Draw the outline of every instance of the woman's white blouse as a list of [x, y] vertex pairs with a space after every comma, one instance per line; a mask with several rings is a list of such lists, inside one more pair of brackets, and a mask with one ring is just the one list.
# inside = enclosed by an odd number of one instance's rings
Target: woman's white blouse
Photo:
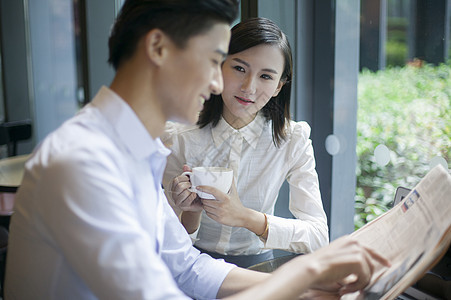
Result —
[[[162, 139], [165, 145], [172, 149], [165, 171], [163, 182], [166, 191], [170, 191], [170, 185], [174, 177], [180, 175], [184, 164], [194, 167], [201, 166], [216, 166], [229, 167], [233, 169], [239, 197], [244, 206], [268, 214], [269, 230], [267, 241], [263, 241], [252, 232], [244, 228], [225, 226], [209, 218], [203, 211], [200, 227], [195, 238], [195, 245], [206, 250], [228, 255], [248, 255], [261, 253], [265, 248], [278, 249], [300, 253], [307, 253], [326, 245], [328, 241], [328, 231], [327, 220], [322, 204], [312, 144], [309, 138], [310, 128], [306, 122], [290, 122], [286, 141], [278, 148], [273, 144], [271, 124], [260, 113], [249, 125], [238, 130], [234, 129], [222, 118], [215, 128], [210, 124], [201, 129], [196, 126], [187, 126], [172, 122], [167, 122], [166, 133]], [[296, 219], [290, 219], [273, 216], [275, 204], [281, 187], [286, 179], [290, 188], [289, 209]], [[168, 198], [171, 202], [170, 193], [167, 192]]]

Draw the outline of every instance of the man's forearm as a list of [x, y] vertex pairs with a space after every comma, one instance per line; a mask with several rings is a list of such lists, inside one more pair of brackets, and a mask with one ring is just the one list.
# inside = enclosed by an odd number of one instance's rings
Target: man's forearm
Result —
[[318, 273], [309, 261], [305, 255], [294, 259], [290, 262], [280, 267], [271, 274], [252, 271], [246, 269], [236, 268], [229, 273], [223, 283], [218, 294], [218, 299], [227, 296], [228, 300], [262, 299], [296, 299], [304, 292], [308, 290], [316, 279]]
[[272, 275], [268, 273], [258, 272], [238, 267], [231, 270], [224, 280], [218, 293], [216, 298], [222, 298], [233, 295], [239, 292], [249, 288], [258, 284], [268, 279]]

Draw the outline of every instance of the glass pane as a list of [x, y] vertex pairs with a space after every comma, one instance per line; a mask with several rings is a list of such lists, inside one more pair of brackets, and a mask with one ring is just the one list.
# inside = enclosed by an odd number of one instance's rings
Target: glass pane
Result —
[[2, 69], [3, 71], [2, 63], [2, 59], [1, 46], [0, 48], [0, 122], [4, 122], [5, 118], [5, 114], [4, 107], [5, 106], [4, 99], [3, 79]]
[[357, 152], [358, 158], [355, 227], [358, 228], [380, 215], [391, 207], [396, 188], [400, 185], [412, 189], [433, 166], [440, 164], [449, 170], [451, 159], [451, 66], [448, 53], [450, 37], [449, 3], [445, 1], [438, 1], [432, 6], [423, 6], [427, 1], [388, 1], [386, 7], [380, 6], [378, 30], [385, 39], [380, 41], [381, 51], [385, 51], [385, 69], [371, 71], [361, 65], [358, 87], [358, 97], [359, 105], [357, 131]]
[[77, 95], [77, 73], [73, 5], [72, 0], [47, 0], [43, 1], [28, 1], [29, 30], [32, 68], [34, 103], [36, 131], [36, 140], [39, 141], [70, 117], [78, 110]]
[[[0, 123], [4, 122], [5, 120], [5, 102], [4, 98], [3, 79], [3, 75], [2, 71], [3, 71], [2, 63], [3, 59], [1, 50], [1, 46], [0, 48]], [[0, 145], [0, 159], [3, 158], [7, 157], [7, 146], [5, 145]]]

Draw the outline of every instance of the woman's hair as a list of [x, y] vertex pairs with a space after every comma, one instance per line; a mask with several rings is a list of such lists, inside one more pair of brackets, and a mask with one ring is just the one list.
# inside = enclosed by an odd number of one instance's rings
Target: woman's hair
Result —
[[134, 53], [139, 40], [151, 30], [156, 28], [160, 29], [168, 35], [179, 48], [183, 49], [190, 38], [208, 31], [214, 24], [219, 22], [230, 24], [236, 19], [238, 12], [238, 0], [126, 0], [122, 7], [112, 30], [109, 40], [109, 57], [108, 62], [117, 70], [121, 63], [131, 57]]
[[[284, 84], [277, 96], [271, 98], [268, 102], [262, 109], [263, 114], [267, 121], [272, 120], [273, 141], [276, 146], [280, 146], [281, 142], [286, 139], [285, 126], [290, 119], [290, 106], [291, 90], [292, 72], [293, 68], [291, 48], [286, 36], [274, 22], [268, 19], [259, 17], [248, 19], [234, 26], [232, 29], [231, 39], [229, 47], [229, 55], [239, 53], [252, 47], [264, 44], [278, 46], [282, 53], [284, 58], [284, 69], [280, 79]], [[202, 128], [211, 123], [213, 127], [217, 125], [221, 117], [223, 109], [223, 101], [221, 95], [212, 95], [211, 99], [205, 103], [197, 124]]]

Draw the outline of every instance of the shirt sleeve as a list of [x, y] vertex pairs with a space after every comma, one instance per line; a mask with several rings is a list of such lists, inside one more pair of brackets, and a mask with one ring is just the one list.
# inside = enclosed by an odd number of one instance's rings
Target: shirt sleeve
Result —
[[299, 122], [297, 123], [292, 123], [293, 128], [290, 138], [288, 151], [291, 151], [292, 164], [286, 178], [290, 188], [289, 209], [296, 219], [288, 219], [275, 216], [268, 216], [269, 227], [268, 236], [264, 247], [285, 250], [298, 253], [309, 253], [329, 243], [328, 233], [327, 218], [323, 208], [319, 187], [318, 175], [315, 169], [315, 162], [312, 144], [309, 138], [310, 132], [310, 126], [305, 122]]
[[166, 210], [169, 211], [165, 225], [165, 238], [162, 249], [162, 257], [179, 286], [186, 294], [196, 299], [214, 299], [216, 296], [223, 281], [232, 268], [237, 266], [225, 262], [221, 259], [217, 260], [206, 254], [201, 254], [198, 250], [193, 247], [186, 231], [172, 212], [168, 204]]
[[[185, 146], [179, 138], [178, 133], [189, 127], [176, 123], [168, 121], [165, 128], [165, 132], [162, 138], [162, 142], [169, 148], [171, 149], [171, 154], [168, 156], [166, 166], [163, 177], [163, 187], [169, 204], [180, 219], [182, 212], [180, 208], [175, 205], [171, 195], [172, 183], [173, 178], [179, 175], [183, 172], [183, 165], [186, 164], [186, 159], [184, 153], [181, 149], [185, 149]], [[200, 226], [199, 226], [196, 231], [189, 235], [193, 244], [198, 240], [198, 234]]]

